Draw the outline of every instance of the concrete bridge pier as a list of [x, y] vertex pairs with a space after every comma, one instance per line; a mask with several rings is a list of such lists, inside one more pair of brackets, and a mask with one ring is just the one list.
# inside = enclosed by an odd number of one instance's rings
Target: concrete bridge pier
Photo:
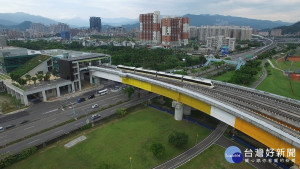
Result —
[[172, 107], [176, 108], [175, 109], [175, 113], [174, 116], [175, 120], [179, 120], [178, 121], [182, 120], [184, 114], [185, 115], [191, 115], [191, 107], [183, 104], [179, 102], [175, 101], [172, 102]]
[[96, 85], [96, 86], [100, 86], [101, 82], [100, 83], [100, 78], [98, 77], [94, 77], [94, 81]]
[[175, 101], [172, 102], [172, 107], [176, 108], [175, 109], [175, 113], [174, 116], [175, 120], [180, 121], [182, 120], [183, 116], [183, 104], [179, 102]]
[[184, 105], [183, 108], [183, 114], [186, 115], [191, 115], [191, 107], [187, 105]]

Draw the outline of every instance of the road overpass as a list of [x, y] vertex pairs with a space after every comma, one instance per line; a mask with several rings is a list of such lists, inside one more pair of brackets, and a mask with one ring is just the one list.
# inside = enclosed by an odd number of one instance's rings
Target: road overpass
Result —
[[[248, 88], [222, 82], [214, 81], [215, 87], [212, 89], [175, 80], [155, 77], [149, 75], [143, 74], [126, 73], [112, 67], [99, 67], [89, 66], [90, 75], [96, 78], [103, 78], [129, 85], [168, 97], [174, 100], [175, 112], [175, 119], [181, 120], [184, 107], [192, 107], [212, 116], [229, 125], [241, 131], [276, 151], [280, 149], [284, 149], [284, 156], [291, 160], [295, 160], [296, 164], [300, 165], [300, 102], [295, 100]], [[294, 149], [297, 155], [296, 158], [287, 156], [287, 149]]]

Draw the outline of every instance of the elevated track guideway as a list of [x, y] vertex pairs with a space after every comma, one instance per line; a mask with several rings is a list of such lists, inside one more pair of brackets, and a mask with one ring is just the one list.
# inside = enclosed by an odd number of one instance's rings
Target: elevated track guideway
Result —
[[[216, 118], [225, 123], [239, 130], [257, 140], [276, 151], [283, 149], [285, 154], [282, 154], [291, 160], [295, 160], [296, 164], [300, 165], [300, 102], [295, 100], [268, 93], [254, 89], [239, 86], [222, 82], [206, 80], [195, 79], [191, 77], [186, 77], [187, 81], [183, 81], [183, 77], [175, 76], [175, 78], [170, 78], [166, 75], [159, 76], [150, 70], [142, 72], [130, 71], [131, 70], [122, 71], [113, 67], [99, 67], [89, 66], [88, 68], [92, 76], [108, 79], [136, 87], [171, 98], [173, 100], [197, 109]], [[295, 149], [296, 157], [290, 157], [287, 153], [287, 149]], [[205, 87], [210, 81], [213, 86]], [[192, 83], [193, 79], [200, 83]], [[206, 83], [200, 84], [198, 84], [204, 82]]]

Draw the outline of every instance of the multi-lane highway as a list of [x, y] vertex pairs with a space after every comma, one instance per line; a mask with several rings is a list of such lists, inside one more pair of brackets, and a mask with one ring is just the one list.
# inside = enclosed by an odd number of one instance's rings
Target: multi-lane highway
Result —
[[[0, 150], [0, 154], [4, 154], [8, 153], [15, 154], [26, 148], [43, 144], [45, 142], [56, 138], [69, 133], [72, 131], [77, 129], [82, 126], [86, 124], [88, 118], [90, 122], [91, 121], [90, 116], [86, 116], [88, 117], [82, 118], [77, 120], [49, 131], [43, 133], [32, 137], [14, 144], [5, 147], [1, 149]], [[157, 96], [153, 94], [149, 94], [148, 92], [145, 92], [141, 93], [141, 99], [136, 96], [134, 97], [129, 101], [115, 106], [102, 111], [97, 114], [101, 114], [101, 118], [98, 118], [97, 121], [109, 116], [110, 116], [115, 113], [116, 109], [121, 108], [125, 108], [140, 104], [141, 103], [150, 99]]]
[[[3, 123], [4, 125], [13, 124], [17, 124], [17, 126], [11, 129], [8, 129], [0, 133], [0, 146], [3, 146], [15, 140], [17, 140], [29, 135], [39, 132], [43, 130], [59, 124], [69, 120], [89, 113], [98, 109], [100, 109], [116, 103], [121, 101], [128, 100], [127, 96], [121, 91], [115, 93], [111, 93], [107, 95], [99, 96], [93, 99], [91, 99], [81, 103], [74, 103], [74, 106], [69, 105], [62, 110], [61, 108], [55, 108], [50, 110], [44, 111], [40, 111], [38, 119], [35, 114], [30, 114], [19, 119], [17, 119]], [[18, 123], [24, 120], [31, 120], [24, 125]], [[92, 109], [92, 105], [97, 104], [100, 106], [96, 109]], [[74, 112], [76, 113], [74, 116]], [[74, 111], [73, 111], [73, 108], [74, 107]]]

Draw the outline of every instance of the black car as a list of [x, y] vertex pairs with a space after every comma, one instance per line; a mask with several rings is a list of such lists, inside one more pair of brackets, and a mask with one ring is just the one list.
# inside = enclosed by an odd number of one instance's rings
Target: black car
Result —
[[77, 101], [77, 103], [80, 103], [85, 101], [85, 98], [79, 98]]
[[10, 124], [6, 126], [6, 129], [12, 128], [16, 126], [14, 124]]
[[28, 120], [24, 120], [20, 122], [20, 124], [24, 124], [30, 121]]
[[91, 95], [90, 96], [89, 94], [88, 99], [91, 99], [95, 97], [95, 95], [93, 94]]

